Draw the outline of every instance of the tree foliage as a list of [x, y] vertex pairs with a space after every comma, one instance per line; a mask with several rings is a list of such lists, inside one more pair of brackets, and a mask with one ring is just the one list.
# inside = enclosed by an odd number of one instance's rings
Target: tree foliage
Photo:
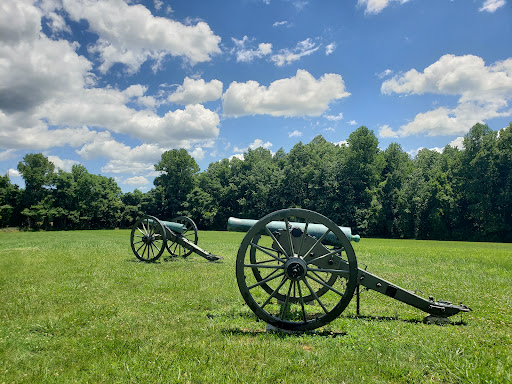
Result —
[[136, 218], [144, 214], [151, 214], [168, 220], [177, 215], [188, 215], [203, 229], [225, 229], [227, 220], [231, 216], [257, 219], [277, 209], [297, 207], [318, 211], [339, 224], [352, 227], [355, 232], [367, 236], [449, 240], [512, 241], [512, 124], [497, 133], [484, 124], [475, 124], [464, 138], [462, 150], [448, 146], [441, 152], [423, 149], [413, 159], [395, 142], [382, 151], [374, 132], [363, 126], [350, 134], [346, 144], [334, 145], [319, 135], [308, 144], [298, 143], [287, 153], [281, 148], [274, 154], [265, 148], [249, 149], [242, 159], [225, 159], [212, 163], [201, 174], [195, 160], [183, 149], [166, 151], [154, 167], [161, 174], [154, 180], [154, 188], [145, 193], [137, 190], [123, 194], [113, 179], [91, 174], [81, 165], [74, 165], [71, 172], [55, 171], [52, 163], [41, 154], [27, 154], [18, 166], [27, 186], [24, 190], [12, 185], [7, 175], [0, 178], [0, 226], [20, 225], [32, 228], [61, 229], [130, 227]]

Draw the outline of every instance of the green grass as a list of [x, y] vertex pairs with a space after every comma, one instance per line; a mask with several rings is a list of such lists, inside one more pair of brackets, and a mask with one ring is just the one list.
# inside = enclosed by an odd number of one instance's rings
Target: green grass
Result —
[[512, 383], [512, 244], [363, 239], [355, 248], [360, 268], [366, 263], [369, 271], [410, 290], [420, 289], [424, 296], [464, 303], [474, 310], [468, 314], [453, 317], [453, 324], [441, 326], [423, 323], [423, 312], [374, 292], [363, 292], [361, 298], [361, 317], [355, 315], [355, 299], [340, 317], [315, 334], [289, 335], [267, 333], [264, 326], [244, 304], [235, 280], [235, 258], [243, 234], [222, 232], [199, 232], [199, 246], [225, 258], [221, 263], [210, 263], [198, 256], [174, 261], [148, 264], [137, 262], [130, 249], [128, 230], [109, 231], [37, 232], [0, 232], [0, 383], [99, 383], [104, 382], [165, 383], [344, 383]]

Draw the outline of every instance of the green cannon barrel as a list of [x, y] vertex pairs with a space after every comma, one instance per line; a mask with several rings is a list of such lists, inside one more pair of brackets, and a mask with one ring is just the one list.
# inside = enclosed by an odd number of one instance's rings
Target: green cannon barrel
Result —
[[[258, 220], [248, 219], [243, 219], [232, 217], [228, 218], [228, 231], [241, 232], [246, 232], [254, 225], [258, 222]], [[319, 238], [329, 229], [321, 224], [308, 224], [307, 233], [312, 236]], [[285, 223], [281, 221], [273, 221], [267, 224], [267, 228], [272, 232], [285, 229]], [[350, 241], [359, 242], [361, 237], [358, 235], [352, 235], [350, 227], [343, 227], [339, 227]], [[336, 236], [330, 231], [323, 242], [335, 246], [340, 246]], [[291, 228], [300, 228], [303, 232], [305, 229], [305, 223], [290, 222]]]
[[[185, 225], [180, 223], [167, 221], [160, 220], [160, 223], [175, 233], [183, 234], [183, 233], [187, 231], [187, 229]], [[149, 222], [153, 222], [154, 221], [150, 219]]]

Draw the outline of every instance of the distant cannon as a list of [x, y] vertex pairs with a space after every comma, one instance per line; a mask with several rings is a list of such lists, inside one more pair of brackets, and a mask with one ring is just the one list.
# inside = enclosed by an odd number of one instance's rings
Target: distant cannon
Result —
[[426, 299], [387, 281], [358, 267], [355, 253], [350, 241], [359, 241], [359, 236], [351, 234], [351, 228], [339, 227], [323, 215], [312, 211], [301, 209], [285, 209], [270, 214], [257, 221], [244, 219], [230, 218], [228, 222], [228, 230], [247, 232], [239, 248], [236, 263], [236, 275], [239, 289], [246, 303], [258, 317], [276, 328], [295, 331], [313, 330], [331, 322], [343, 312], [350, 302], [356, 289], [360, 285], [415, 307], [431, 315], [445, 319], [458, 313], [471, 311], [468, 307], [430, 298]]
[[131, 248], [137, 258], [142, 261], [147, 262], [152, 262], [158, 260], [167, 248], [167, 250], [172, 258], [178, 256], [187, 257], [193, 252], [205, 258], [209, 261], [219, 261], [222, 257], [214, 255], [204, 250], [197, 246], [198, 238], [198, 232], [197, 227], [193, 220], [185, 216], [180, 216], [176, 217], [170, 221], [163, 221], [153, 216], [148, 215], [138, 219], [132, 229], [130, 238]]

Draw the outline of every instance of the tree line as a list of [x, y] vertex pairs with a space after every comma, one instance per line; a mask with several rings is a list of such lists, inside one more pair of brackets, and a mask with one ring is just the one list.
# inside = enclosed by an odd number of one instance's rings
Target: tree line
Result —
[[166, 151], [154, 168], [161, 173], [154, 181], [154, 188], [145, 193], [138, 191], [123, 193], [113, 178], [90, 174], [83, 165], [73, 165], [71, 172], [55, 171], [54, 165], [41, 154], [27, 154], [17, 167], [25, 182], [25, 190], [11, 184], [7, 175], [0, 178], [0, 226], [16, 226], [33, 229], [89, 229], [130, 227], [137, 217], [147, 213], [167, 220], [178, 215], [191, 216], [201, 229], [225, 230], [228, 217], [233, 216], [258, 219], [275, 210], [291, 207], [299, 207], [320, 212], [338, 224], [352, 227], [355, 233], [374, 237], [512, 242], [512, 123], [506, 128], [496, 132], [482, 124], [475, 124], [463, 139], [464, 150], [446, 146], [442, 153], [422, 148], [413, 159], [395, 142], [382, 151], [374, 132], [363, 126], [350, 134], [346, 145], [336, 145], [326, 141], [320, 134], [307, 144], [299, 142], [287, 153], [281, 148], [274, 154], [265, 148], [249, 149], [243, 159], [231, 158], [212, 163], [201, 173], [197, 164], [185, 149]]

